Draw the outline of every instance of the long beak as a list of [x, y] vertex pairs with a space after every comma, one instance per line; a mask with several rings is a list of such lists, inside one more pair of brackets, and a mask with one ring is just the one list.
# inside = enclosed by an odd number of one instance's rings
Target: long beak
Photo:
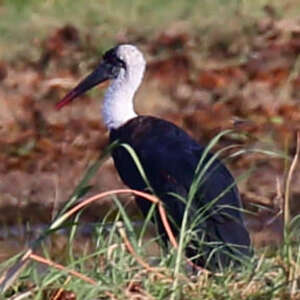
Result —
[[109, 79], [113, 78], [114, 68], [113, 66], [105, 62], [102, 62], [97, 68], [96, 70], [95, 70], [79, 83], [75, 88], [65, 95], [65, 97], [56, 104], [56, 109], [60, 109], [64, 106], [68, 104], [76, 98], [84, 93], [93, 87]]

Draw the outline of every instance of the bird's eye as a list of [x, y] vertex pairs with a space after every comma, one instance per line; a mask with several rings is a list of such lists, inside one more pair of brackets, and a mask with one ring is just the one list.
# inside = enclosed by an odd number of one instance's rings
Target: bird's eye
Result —
[[115, 66], [121, 67], [125, 69], [126, 69], [126, 65], [124, 61], [119, 58], [116, 53], [116, 50], [114, 49], [112, 49], [108, 51], [103, 55], [103, 58], [105, 61], [110, 63], [114, 65]]
[[118, 65], [123, 68], [126, 69], [126, 65], [124, 61], [118, 58], [117, 59]]

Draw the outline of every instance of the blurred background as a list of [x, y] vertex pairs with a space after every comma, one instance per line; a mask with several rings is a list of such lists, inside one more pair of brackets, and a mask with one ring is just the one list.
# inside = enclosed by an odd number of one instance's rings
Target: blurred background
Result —
[[[148, 63], [145, 79], [136, 97], [136, 108], [139, 113], [158, 116], [171, 121], [184, 128], [200, 143], [205, 144], [223, 129], [234, 129], [235, 133], [224, 137], [215, 150], [236, 143], [249, 152], [226, 162], [237, 179], [245, 207], [254, 213], [247, 216], [247, 221], [255, 246], [276, 245], [281, 241], [283, 197], [287, 173], [296, 150], [296, 132], [300, 130], [300, 2], [296, 0], [193, 0], [188, 1], [154, 0], [56, 0], [1, 0], [0, 5], [0, 249], [0, 261], [8, 255], [3, 249], [15, 248], [16, 240], [20, 248], [29, 238], [23, 235], [27, 225], [40, 227], [48, 223], [57, 209], [69, 196], [91, 162], [97, 158], [108, 142], [108, 135], [100, 116], [102, 96], [106, 86], [102, 85], [61, 111], [55, 111], [55, 103], [98, 63], [104, 51], [119, 43], [131, 43], [137, 45], [144, 53]], [[94, 178], [91, 194], [123, 186], [110, 158]], [[291, 201], [293, 215], [300, 212], [300, 170], [299, 163], [291, 183]], [[98, 220], [110, 204], [109, 200], [86, 211], [86, 221]], [[129, 198], [129, 209], [135, 214], [135, 206]], [[252, 152], [259, 149], [267, 153]]]

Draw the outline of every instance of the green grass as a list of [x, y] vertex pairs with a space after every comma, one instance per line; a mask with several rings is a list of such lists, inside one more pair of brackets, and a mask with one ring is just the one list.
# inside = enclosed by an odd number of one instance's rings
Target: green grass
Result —
[[[89, 168], [67, 203], [58, 213], [49, 227], [32, 246], [35, 253], [39, 251], [43, 257], [64, 263], [65, 270], [58, 270], [52, 267], [42, 268], [35, 262], [27, 262], [24, 269], [19, 268], [9, 286], [3, 295], [3, 299], [10, 299], [30, 294], [31, 299], [43, 299], [57, 293], [59, 289], [74, 293], [78, 299], [129, 299], [137, 295], [145, 299], [282, 299], [292, 296], [296, 297], [299, 292], [297, 281], [299, 276], [300, 248], [294, 237], [299, 234], [299, 217], [294, 218], [290, 225], [283, 244], [275, 250], [264, 249], [257, 253], [250, 261], [246, 261], [241, 267], [225, 269], [222, 273], [212, 274], [202, 273], [198, 275], [189, 268], [183, 256], [183, 249], [190, 235], [187, 218], [188, 212], [188, 207], [181, 227], [178, 250], [170, 248], [167, 253], [163, 251], [155, 253], [146, 249], [154, 245], [156, 238], [146, 239], [142, 238], [145, 230], [136, 231], [126, 210], [118, 199], [114, 197], [117, 213], [108, 212], [106, 216], [98, 223], [94, 225], [95, 229], [92, 240], [78, 250], [77, 231], [82, 210], [78, 211], [74, 220], [66, 226], [72, 225], [66, 248], [60, 254], [51, 252], [51, 238], [54, 234], [69, 218], [66, 213], [89, 189], [89, 182], [110, 152], [111, 147], [104, 152], [101, 158]], [[200, 160], [190, 192], [188, 199], [193, 198], [203, 175], [201, 171], [206, 169], [212, 163], [211, 159], [205, 164]], [[88, 283], [81, 279], [69, 274], [67, 270], [74, 270], [93, 280], [95, 284]], [[121, 231], [125, 232], [136, 254], [131, 254], [124, 245], [124, 238]], [[226, 132], [225, 130], [215, 137], [206, 148], [208, 152]], [[17, 260], [13, 258], [0, 265], [0, 274]], [[135, 153], [131, 150], [131, 154], [143, 175], [143, 170]], [[151, 270], [147, 269], [141, 263], [138, 257], [153, 266]], [[149, 221], [153, 210], [146, 219]], [[211, 158], [216, 159], [217, 155]]]
[[[117, 229], [117, 222], [122, 217], [119, 213], [114, 222], [105, 225], [111, 226], [109, 231], [105, 230], [103, 222], [98, 224], [94, 236], [93, 243], [89, 250], [65, 255], [64, 264], [67, 270], [75, 270], [96, 281], [96, 285], [89, 284], [74, 276], [70, 276], [64, 271], [59, 271], [53, 268], [42, 268], [36, 263], [31, 263], [20, 275], [13, 287], [6, 291], [3, 299], [7, 299], [11, 296], [21, 295], [27, 291], [28, 285], [32, 287], [32, 299], [44, 299], [46, 294], [61, 288], [65, 291], [72, 291], [78, 299], [106, 299], [113, 296], [117, 299], [126, 299], [138, 295], [142, 296], [146, 299], [169, 299], [173, 295], [173, 299], [284, 299], [290, 295], [293, 284], [291, 275], [296, 271], [296, 267], [291, 262], [290, 257], [283, 248], [288, 247], [294, 261], [299, 263], [299, 248], [295, 245], [288, 243], [279, 248], [268, 257], [262, 251], [253, 259], [251, 264], [246, 265], [238, 269], [230, 269], [218, 274], [208, 276], [204, 274], [197, 276], [185, 268], [184, 260], [181, 261], [180, 272], [176, 273], [177, 284], [174, 291], [174, 271], [177, 252], [172, 250], [169, 255], [157, 255], [155, 259], [159, 264], [155, 266], [158, 273], [162, 274], [162, 278], [158, 277], [156, 273], [145, 270], [125, 248]], [[145, 255], [145, 246], [154, 241], [148, 241], [136, 250], [145, 262], [155, 258]], [[47, 252], [48, 246], [46, 242], [42, 255], [56, 261], [57, 257]], [[138, 243], [138, 235], [127, 234], [133, 246]], [[126, 222], [123, 223], [128, 233], [130, 232], [126, 226]], [[130, 284], [134, 287], [129, 289]]]
[[126, 40], [132, 41], [150, 39], [154, 37], [156, 33], [172, 28], [175, 23], [181, 22], [189, 33], [194, 33], [203, 39], [202, 44], [207, 44], [212, 37], [220, 35], [229, 39], [238, 32], [245, 33], [255, 19], [264, 15], [263, 8], [266, 4], [272, 4], [280, 16], [297, 15], [300, 9], [299, 3], [291, 1], [291, 5], [287, 6], [279, 0], [194, 0], [187, 1], [131, 0], [124, 1], [116, 0], [105, 0], [101, 1], [91, 0], [80, 0], [76, 1], [68, 0], [47, 0], [43, 1], [33, 0], [3, 0], [0, 4], [0, 58], [13, 59], [17, 56], [21, 55], [31, 59], [38, 59], [40, 52], [40, 43], [45, 39], [57, 28], [66, 24], [71, 24], [78, 28], [83, 38], [91, 37], [93, 42], [97, 46], [99, 51], [106, 49], [118, 41], [117, 36], [123, 35]]

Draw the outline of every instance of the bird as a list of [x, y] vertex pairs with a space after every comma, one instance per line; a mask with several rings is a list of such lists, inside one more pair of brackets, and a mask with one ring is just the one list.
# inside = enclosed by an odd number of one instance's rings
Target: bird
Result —
[[[212, 271], [220, 271], [227, 267], [239, 265], [245, 259], [251, 258], [252, 254], [250, 236], [245, 224], [239, 192], [235, 180], [225, 165], [217, 158], [213, 159], [213, 153], [207, 153], [206, 148], [200, 144], [182, 129], [170, 122], [154, 116], [136, 114], [134, 107], [135, 95], [142, 82], [146, 66], [146, 61], [141, 51], [133, 44], [119, 44], [106, 52], [95, 69], [73, 89], [55, 105], [58, 110], [93, 87], [105, 81], [111, 81], [104, 95], [102, 110], [102, 118], [109, 132], [110, 143], [118, 141], [119, 145], [128, 145], [136, 154], [142, 166], [147, 180], [142, 175], [133, 157], [124, 146], [115, 147], [112, 151], [113, 161], [123, 183], [132, 189], [155, 194], [164, 204], [174, 234], [178, 239], [187, 203], [182, 199], [187, 199], [196, 174], [203, 170], [203, 177], [197, 186], [190, 203], [187, 221], [189, 238], [185, 245], [185, 254], [194, 264]], [[168, 238], [160, 217], [157, 211], [154, 217], [158, 231], [165, 245], [168, 245]], [[136, 197], [136, 201], [142, 212], [146, 217], [151, 207], [151, 203], [140, 197]], [[210, 160], [210, 165], [205, 169]], [[200, 170], [196, 170], [199, 164]]]

